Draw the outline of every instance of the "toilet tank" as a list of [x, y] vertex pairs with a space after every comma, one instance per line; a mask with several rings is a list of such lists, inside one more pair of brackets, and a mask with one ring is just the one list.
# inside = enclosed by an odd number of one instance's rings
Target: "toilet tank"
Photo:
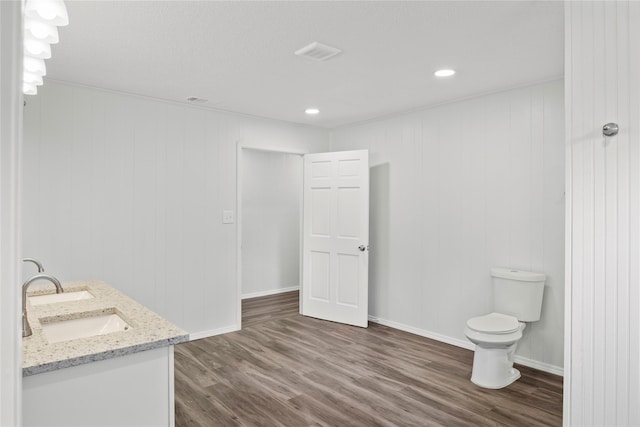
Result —
[[544, 286], [546, 276], [542, 273], [529, 272], [515, 269], [503, 268], [493, 268], [491, 272], [493, 280], [494, 292], [494, 311], [516, 317], [519, 321], [526, 322], [538, 321], [540, 319]]

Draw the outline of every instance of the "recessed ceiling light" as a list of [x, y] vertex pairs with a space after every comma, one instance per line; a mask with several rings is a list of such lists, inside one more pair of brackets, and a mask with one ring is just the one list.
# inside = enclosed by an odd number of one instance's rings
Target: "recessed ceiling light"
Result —
[[455, 70], [451, 69], [440, 69], [442, 70], [438, 70], [433, 74], [437, 77], [448, 77], [452, 76], [456, 73]]
[[305, 111], [306, 114], [311, 115], [315, 115], [319, 113], [320, 112], [319, 109], [315, 108], [307, 108]]

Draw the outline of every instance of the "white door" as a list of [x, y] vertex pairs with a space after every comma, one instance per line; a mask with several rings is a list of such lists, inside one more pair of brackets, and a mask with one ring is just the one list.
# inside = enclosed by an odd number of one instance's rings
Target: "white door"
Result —
[[367, 150], [338, 152], [304, 155], [303, 228], [303, 273], [301, 314], [308, 316], [367, 328], [368, 312], [368, 244], [369, 222], [369, 170]]

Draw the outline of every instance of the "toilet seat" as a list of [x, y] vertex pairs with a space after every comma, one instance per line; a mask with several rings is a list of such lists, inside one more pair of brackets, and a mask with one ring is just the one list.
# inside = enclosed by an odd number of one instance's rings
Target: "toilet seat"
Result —
[[467, 321], [467, 326], [469, 329], [482, 334], [495, 334], [499, 335], [506, 334], [510, 334], [518, 331], [521, 327], [518, 319], [512, 316], [494, 312], [486, 315], [472, 318]]

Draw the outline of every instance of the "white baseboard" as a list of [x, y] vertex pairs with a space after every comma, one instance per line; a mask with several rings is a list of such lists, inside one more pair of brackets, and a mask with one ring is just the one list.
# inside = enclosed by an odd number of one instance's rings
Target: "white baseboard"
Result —
[[527, 358], [517, 355], [516, 354], [514, 359], [516, 363], [532, 368], [550, 373], [561, 376], [564, 376], [564, 372], [563, 368], [553, 365], [531, 359]]
[[206, 331], [202, 331], [189, 334], [189, 340], [191, 341], [205, 338], [209, 337], [228, 333], [238, 331], [241, 329], [236, 325], [230, 325], [230, 326], [219, 328], [212, 330]]
[[[475, 349], [475, 345], [468, 341], [455, 338], [432, 332], [389, 320], [379, 318], [375, 316], [369, 316], [369, 321], [428, 338], [473, 351]], [[514, 359], [516, 363], [539, 370], [557, 375], [563, 376], [563, 368], [516, 355]]]
[[379, 318], [375, 316], [369, 316], [369, 321], [387, 326], [417, 335], [432, 339], [466, 349], [474, 351], [475, 346], [473, 343], [466, 341], [450, 337], [440, 334], [417, 328], [397, 322]]
[[246, 299], [259, 297], [277, 294], [282, 293], [299, 290], [299, 285], [291, 286], [291, 287], [275, 289], [244, 294], [242, 294], [242, 300]]
[[[373, 316], [368, 316], [369, 321], [421, 336], [469, 350], [474, 351], [475, 345], [468, 341], [458, 339], [407, 325], [401, 323], [380, 318]], [[515, 362], [522, 365], [557, 375], [563, 376], [564, 373], [563, 368], [517, 355], [515, 355]], [[195, 340], [237, 331], [241, 329], [236, 325], [229, 326], [207, 331], [196, 332], [189, 335], [189, 341]], [[298, 289], [298, 287], [277, 290], [276, 292], [271, 291], [269, 295]]]

